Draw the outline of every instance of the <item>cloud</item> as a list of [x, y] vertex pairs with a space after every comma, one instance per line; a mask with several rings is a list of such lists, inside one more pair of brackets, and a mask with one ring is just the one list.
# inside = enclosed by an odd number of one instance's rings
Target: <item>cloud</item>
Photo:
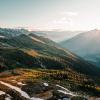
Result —
[[62, 28], [60, 29], [70, 27], [74, 25], [74, 19], [76, 15], [77, 17], [78, 13], [76, 12], [63, 12], [61, 13], [60, 13], [58, 18], [57, 18], [53, 21], [53, 25], [58, 28]]
[[53, 23], [54, 24], [57, 26], [58, 24], [58, 26], [61, 25], [71, 25], [72, 23], [72, 19], [67, 17], [61, 17], [61, 18], [54, 20]]
[[48, 28], [50, 29], [54, 29], [65, 30], [70, 29], [74, 26], [75, 16], [79, 15], [78, 14], [77, 12], [59, 12], [61, 13], [57, 14], [55, 18], [48, 23]]
[[61, 12], [61, 15], [70, 16], [70, 17], [75, 16], [79, 15], [78, 14], [77, 12]]

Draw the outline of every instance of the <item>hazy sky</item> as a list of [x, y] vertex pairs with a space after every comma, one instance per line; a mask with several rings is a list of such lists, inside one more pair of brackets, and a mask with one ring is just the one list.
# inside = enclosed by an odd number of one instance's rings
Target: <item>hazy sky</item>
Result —
[[88, 30], [96, 28], [100, 28], [100, 0], [0, 0], [0, 26], [3, 27], [27, 27], [31, 29], [44, 29], [48, 30], [52, 29], [69, 30]]

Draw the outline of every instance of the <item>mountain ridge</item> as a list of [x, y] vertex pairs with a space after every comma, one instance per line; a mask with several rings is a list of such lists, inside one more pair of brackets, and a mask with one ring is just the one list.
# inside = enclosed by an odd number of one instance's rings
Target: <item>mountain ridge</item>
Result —
[[[100, 41], [99, 36], [100, 38], [100, 30], [95, 29], [90, 31], [89, 31], [85, 33], [82, 33], [68, 40], [64, 41], [60, 43], [63, 47], [67, 48], [78, 55], [86, 59], [87, 60], [91, 61], [92, 63], [93, 61], [95, 62], [97, 58], [99, 62], [99, 58], [100, 52], [99, 54], [100, 49], [99, 45]], [[99, 65], [100, 63], [96, 62], [99, 63], [94, 65]], [[94, 60], [93, 59], [94, 57]]]
[[[43, 61], [43, 60], [46, 56], [53, 58], [55, 58], [56, 59], [56, 62], [60, 68], [64, 68], [66, 66], [73, 66], [70, 68], [74, 68], [72, 69], [77, 70], [81, 72], [89, 74], [89, 72], [90, 68], [92, 72], [90, 73], [92, 76], [93, 72], [95, 74], [99, 74], [95, 72], [95, 70], [94, 71], [92, 67], [89, 67], [94, 65], [92, 65], [87, 62], [86, 62], [82, 59], [81, 59], [77, 56], [73, 54], [67, 50], [65, 50], [59, 46], [54, 42], [48, 39], [44, 40], [46, 39], [42, 37], [42, 38], [33, 34], [30, 33], [30, 31], [28, 35], [24, 34], [26, 33], [22, 34], [18, 35], [18, 36], [7, 38], [2, 38], [0, 41], [2, 43], [8, 45], [8, 49], [9, 48], [9, 44], [12, 48], [14, 47], [16, 49], [16, 53], [17, 51], [20, 52], [19, 50], [21, 50], [21, 54], [24, 55], [23, 51], [26, 50], [24, 51], [28, 50], [26, 51], [30, 50], [34, 50], [40, 54], [38, 55], [43, 55], [44, 57], [43, 59], [43, 57], [38, 58], [38, 59], [42, 60], [39, 62], [43, 62], [46, 66], [51, 66], [47, 64], [46, 63], [45, 61], [47, 58]], [[3, 53], [4, 55], [2, 48], [1, 49], [1, 55], [4, 56]], [[9, 60], [11, 58], [13, 60], [9, 54], [8, 52], [8, 56]], [[61, 58], [63, 62], [64, 61], [63, 63], [59, 61], [59, 57], [61, 61]], [[96, 71], [98, 71], [98, 69], [99, 68], [93, 67], [96, 68]], [[88, 69], [86, 70], [88, 71], [84, 71], [84, 68]], [[6, 50], [5, 53], [7, 52], [6, 48], [4, 49]], [[85, 67], [88, 66], [89, 68], [89, 69]], [[31, 58], [33, 59], [37, 58], [35, 56], [35, 58]], [[33, 62], [31, 65], [31, 67], [33, 63], [34, 66], [34, 64]], [[52, 66], [55, 66], [53, 65], [50, 67], [53, 68]], [[34, 38], [30, 38], [30, 36], [32, 37]], [[24, 32], [21, 30], [20, 30], [20, 31]], [[54, 62], [55, 62], [55, 61], [51, 60]], [[57, 68], [56, 65], [55, 68]], [[13, 49], [12, 51], [13, 54]], [[23, 55], [22, 58], [23, 60]], [[16, 54], [15, 52], [14, 54]], [[40, 42], [41, 41], [43, 42]], [[7, 55], [6, 56], [7, 58]], [[18, 57], [17, 58], [18, 60]], [[62, 66], [64, 67], [61, 67]]]

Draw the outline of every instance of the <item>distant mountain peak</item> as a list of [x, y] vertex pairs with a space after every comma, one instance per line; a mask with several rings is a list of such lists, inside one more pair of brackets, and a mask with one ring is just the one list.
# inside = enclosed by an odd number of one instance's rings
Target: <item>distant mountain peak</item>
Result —
[[67, 48], [78, 55], [86, 59], [87, 60], [94, 62], [97, 62], [93, 64], [100, 66], [98, 65], [100, 65], [100, 45], [99, 47], [100, 39], [100, 30], [99, 29], [96, 29], [86, 32], [80, 34], [68, 40], [66, 40], [60, 43], [63, 47]]
[[85, 33], [99, 33], [100, 35], [100, 30], [98, 29], [95, 29], [91, 30]]
[[93, 30], [97, 31], [100, 30], [96, 28]]

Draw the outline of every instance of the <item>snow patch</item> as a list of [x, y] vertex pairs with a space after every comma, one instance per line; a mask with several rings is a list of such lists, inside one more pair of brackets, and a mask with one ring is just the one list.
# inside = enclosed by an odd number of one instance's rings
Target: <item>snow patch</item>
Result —
[[1, 92], [0, 90], [0, 95], [2, 95], [6, 93], [2, 91]]
[[5, 98], [5, 100], [13, 100], [11, 99], [12, 97], [11, 96], [7, 94], [8, 97]]
[[68, 92], [72, 92], [66, 88], [62, 87], [64, 86], [57, 85], [56, 86], [61, 88], [62, 89], [66, 90]]
[[43, 82], [44, 86], [49, 86], [48, 83], [44, 83]]
[[61, 90], [57, 90], [58, 92], [69, 95], [73, 96], [77, 96], [75, 95], [74, 94], [70, 92], [71, 93]]
[[21, 82], [16, 83], [19, 85], [27, 85], [25, 84], [24, 84]]
[[77, 96], [77, 95], [72, 93], [71, 91], [66, 88], [62, 87], [64, 86], [56, 85], [58, 87], [64, 90], [57, 90], [58, 92], [72, 96]]
[[46, 43], [34, 37], [30, 36], [30, 38], [38, 42], [45, 44]]
[[0, 83], [10, 88], [15, 90], [21, 94], [21, 96], [22, 96], [30, 100], [44, 100], [42, 99], [33, 97], [31, 98], [27, 93], [23, 91], [19, 88], [15, 86], [9, 84], [2, 81], [0, 81]]
[[5, 100], [11, 100], [11, 98], [10, 97], [6, 97]]
[[5, 36], [0, 35], [0, 38], [5, 38]]
[[33, 97], [29, 100], [44, 100], [42, 99]]

